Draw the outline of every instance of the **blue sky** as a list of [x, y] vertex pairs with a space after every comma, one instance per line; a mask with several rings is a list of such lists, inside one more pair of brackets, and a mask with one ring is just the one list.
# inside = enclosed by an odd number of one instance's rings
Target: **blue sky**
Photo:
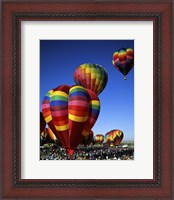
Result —
[[121, 48], [127, 48], [129, 47], [134, 49], [134, 40], [41, 40], [40, 43], [40, 106], [44, 96], [47, 92], [49, 90], [63, 84], [71, 85], [75, 85], [73, 78], [74, 72], [76, 68], [80, 65], [84, 63], [90, 63], [99, 64], [103, 66], [108, 73], [108, 82], [104, 90], [99, 95], [101, 106], [100, 113], [96, 123], [92, 129], [95, 134], [101, 134], [105, 135], [105, 133], [113, 129], [119, 129], [123, 131], [124, 135], [124, 141], [129, 140], [134, 140], [134, 68], [129, 72], [127, 76], [127, 80], [124, 80], [123, 75], [117, 70], [116, 70], [112, 64], [112, 56], [115, 51]]

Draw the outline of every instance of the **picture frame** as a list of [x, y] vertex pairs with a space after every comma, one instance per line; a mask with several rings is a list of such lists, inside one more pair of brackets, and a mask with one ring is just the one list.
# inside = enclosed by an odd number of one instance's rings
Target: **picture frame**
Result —
[[[172, 80], [173, 76], [172, 63], [172, 47], [173, 43], [172, 30], [173, 24], [172, 20], [173, 6], [173, 1], [149, 1], [144, 0], [140, 2], [136, 1], [102, 1], [94, 2], [86, 1], [82, 2], [78, 1], [69, 1], [63, 2], [59, 1], [49, 2], [34, 1], [30, 2], [2, 2], [2, 65], [1, 69], [2, 73], [2, 90], [1, 117], [2, 129], [1, 133], [2, 161], [2, 199], [15, 198], [35, 198], [62, 199], [66, 198], [97, 199], [135, 199], [172, 199], [174, 194], [172, 189], [173, 183], [173, 164], [172, 160], [173, 152], [173, 137], [172, 128], [173, 124], [172, 119], [173, 114], [172, 99], [173, 85]], [[153, 134], [154, 175], [153, 179], [121, 179], [96, 179], [92, 180], [88, 179], [34, 179], [28, 180], [21, 179], [21, 116], [22, 109], [21, 106], [21, 34], [20, 26], [22, 21], [35, 21], [33, 20], [42, 21], [84, 21], [115, 21], [153, 21], [154, 25], [154, 52], [153, 56], [154, 60], [154, 86], [153, 101], [154, 105]]]

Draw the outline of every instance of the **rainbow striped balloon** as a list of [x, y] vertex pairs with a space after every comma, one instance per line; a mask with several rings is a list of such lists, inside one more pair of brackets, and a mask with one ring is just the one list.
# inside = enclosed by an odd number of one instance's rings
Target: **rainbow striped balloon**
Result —
[[99, 94], [102, 92], [106, 85], [108, 80], [108, 75], [106, 71], [101, 65], [95, 64], [86, 63], [81, 65], [75, 70], [74, 77], [74, 79], [75, 83], [93, 91], [97, 94]]
[[105, 134], [105, 138], [106, 142], [110, 144], [110, 146], [114, 146], [112, 145], [117, 146], [121, 143], [121, 142], [123, 138], [123, 136], [124, 136], [122, 131], [117, 129], [113, 130], [111, 130], [111, 131]]
[[114, 67], [124, 75], [124, 79], [126, 79], [126, 76], [133, 67], [134, 65], [134, 53], [133, 49], [129, 48], [125, 49], [126, 48], [121, 48], [121, 49], [115, 52], [114, 51], [113, 58], [112, 62], [114, 66]]
[[42, 111], [45, 118], [49, 126], [51, 121], [51, 126], [54, 125], [54, 130], [50, 127], [56, 136], [63, 146], [67, 150], [68, 154], [73, 154], [74, 149], [80, 144], [81, 144], [83, 140], [85, 135], [84, 133], [87, 129], [87, 127], [92, 127], [97, 119], [100, 109], [100, 103], [98, 98], [96, 94], [91, 91], [85, 89], [84, 87], [77, 85], [71, 87], [66, 85], [62, 85], [50, 91], [49, 92], [49, 100], [48, 97], [48, 92], [45, 97], [42, 104]]

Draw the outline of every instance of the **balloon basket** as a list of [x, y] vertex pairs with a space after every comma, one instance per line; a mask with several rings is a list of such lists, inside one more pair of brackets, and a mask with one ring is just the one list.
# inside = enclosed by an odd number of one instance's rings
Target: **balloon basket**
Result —
[[67, 150], [68, 157], [71, 161], [72, 160], [75, 158], [74, 152], [74, 149], [65, 149]]
[[127, 80], [127, 78], [128, 77], [124, 76], [124, 80]]
[[68, 155], [69, 160], [75, 160], [75, 155]]

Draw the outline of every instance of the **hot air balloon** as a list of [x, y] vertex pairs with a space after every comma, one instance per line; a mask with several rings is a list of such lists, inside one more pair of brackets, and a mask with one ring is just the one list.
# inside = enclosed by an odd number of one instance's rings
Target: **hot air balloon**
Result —
[[99, 94], [102, 92], [106, 85], [108, 80], [108, 75], [106, 71], [101, 65], [97, 64], [94, 64], [87, 63], [80, 65], [75, 71], [74, 75], [74, 79], [75, 83], [93, 91], [97, 94]]
[[102, 134], [98, 134], [94, 136], [94, 143], [99, 145], [99, 146], [103, 143], [104, 139], [104, 136]]
[[82, 144], [87, 145], [88, 145], [92, 142], [93, 136], [93, 131], [92, 130], [85, 136], [84, 137]]
[[42, 114], [42, 112], [40, 112], [40, 134], [44, 131], [46, 124], [45, 120]]
[[[45, 119], [49, 126], [63, 146], [67, 151], [68, 155], [73, 155], [75, 149], [78, 145], [82, 143], [82, 141], [87, 134], [88, 128], [92, 128], [96, 121], [99, 114], [100, 108], [100, 104], [99, 100], [97, 96], [93, 91], [87, 90], [81, 86], [77, 85], [71, 87], [66, 85], [62, 85], [49, 91], [44, 98], [42, 104], [42, 109], [43, 115]], [[53, 131], [52, 126], [55, 130]]]
[[110, 146], [118, 146], [121, 142], [123, 138], [123, 136], [124, 136], [122, 131], [117, 129], [113, 130], [111, 130], [111, 131], [105, 134], [105, 138], [106, 142], [110, 144]]
[[114, 51], [113, 58], [112, 62], [116, 69], [121, 72], [124, 76], [125, 81], [126, 80], [126, 76], [133, 67], [134, 65], [134, 50], [130, 48], [124, 49], [126, 48], [121, 48], [121, 49], [115, 52]]

